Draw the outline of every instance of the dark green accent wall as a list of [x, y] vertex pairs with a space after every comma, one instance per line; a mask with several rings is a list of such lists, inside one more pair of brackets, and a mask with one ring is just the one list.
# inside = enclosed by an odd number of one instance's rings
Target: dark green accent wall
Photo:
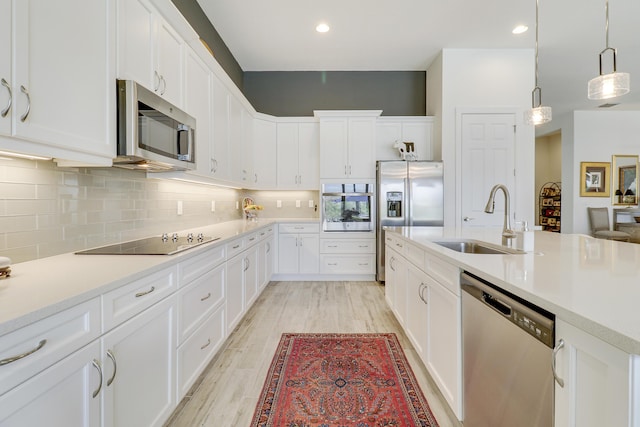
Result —
[[239, 88], [243, 90], [243, 71], [239, 64], [205, 14], [196, 0], [171, 0], [189, 23], [198, 34], [207, 44], [214, 53], [214, 57], [220, 65]]
[[244, 72], [244, 94], [257, 111], [276, 116], [313, 116], [313, 110], [383, 110], [382, 115], [393, 116], [424, 116], [426, 112], [426, 71], [349, 71], [287, 72], [275, 71], [273, 72]]
[[199, 35], [211, 48], [217, 61], [258, 112], [278, 116], [313, 116], [313, 110], [383, 110], [382, 115], [393, 116], [422, 116], [426, 114], [426, 71], [335, 71], [289, 72], [279, 71], [257, 72], [244, 72], [196, 0], [171, 0]]

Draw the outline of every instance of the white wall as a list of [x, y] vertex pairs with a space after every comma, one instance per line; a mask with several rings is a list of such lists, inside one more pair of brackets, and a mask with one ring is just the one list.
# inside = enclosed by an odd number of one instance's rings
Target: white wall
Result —
[[[439, 57], [427, 70], [427, 88], [429, 94], [427, 108], [428, 114], [437, 117], [436, 127], [441, 126], [434, 133], [440, 132], [442, 156], [445, 167], [445, 225], [452, 226], [460, 224], [459, 166], [458, 165], [459, 150], [456, 132], [456, 124], [460, 110], [483, 112], [514, 112], [517, 124], [516, 141], [516, 164], [517, 176], [513, 207], [519, 219], [525, 219], [532, 223], [535, 214], [534, 195], [534, 128], [523, 124], [523, 112], [530, 107], [532, 90], [534, 83], [534, 49], [444, 49]], [[439, 82], [442, 87], [441, 99], [430, 100], [433, 89]]]
[[[632, 111], [598, 110], [596, 111], [577, 111], [573, 112], [574, 132], [572, 143], [573, 149], [573, 158], [570, 165], [565, 166], [563, 149], [563, 181], [568, 174], [574, 178], [571, 187], [563, 186], [563, 232], [590, 234], [586, 207], [608, 207], [611, 217], [612, 209], [612, 197], [580, 197], [580, 163], [585, 161], [590, 162], [611, 162], [613, 154], [622, 155], [635, 155], [640, 154], [640, 111]], [[564, 192], [572, 199], [572, 210], [567, 212], [571, 214], [572, 228], [565, 230], [565, 201]], [[565, 136], [563, 131], [563, 146], [568, 144], [564, 142]]]

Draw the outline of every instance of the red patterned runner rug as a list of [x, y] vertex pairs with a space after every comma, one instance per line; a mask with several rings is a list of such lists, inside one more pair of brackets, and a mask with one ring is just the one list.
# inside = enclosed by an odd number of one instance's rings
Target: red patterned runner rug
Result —
[[360, 427], [391, 426], [395, 427], [412, 426], [437, 427], [437, 423], [419, 387], [395, 334], [290, 334], [283, 334], [273, 359], [257, 406], [251, 426], [321, 427], [354, 426]]

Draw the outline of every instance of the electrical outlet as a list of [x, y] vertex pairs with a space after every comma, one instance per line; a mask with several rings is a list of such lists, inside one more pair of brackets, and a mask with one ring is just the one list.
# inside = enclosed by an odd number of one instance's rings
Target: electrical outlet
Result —
[[296, 200], [296, 208], [300, 208], [301, 207], [301, 203], [300, 200]]
[[177, 200], [177, 215], [182, 215], [183, 213], [183, 202], [179, 200], [178, 202]]
[[277, 208], [282, 208], [282, 202], [281, 200], [277, 200], [276, 204]]
[[215, 212], [216, 208], [216, 203], [213, 199], [213, 201], [211, 201], [211, 212]]
[[309, 200], [308, 202], [308, 206], [309, 208], [313, 208], [314, 206], [314, 202], [313, 200]]

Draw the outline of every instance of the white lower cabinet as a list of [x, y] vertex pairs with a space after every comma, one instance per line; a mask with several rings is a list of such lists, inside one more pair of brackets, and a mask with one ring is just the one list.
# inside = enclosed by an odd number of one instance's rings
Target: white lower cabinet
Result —
[[406, 276], [407, 280], [407, 285], [406, 289], [407, 295], [407, 312], [405, 328], [407, 334], [420, 358], [426, 363], [428, 339], [429, 319], [428, 313], [429, 293], [429, 286], [432, 282], [426, 274], [411, 264], [408, 264]]
[[103, 425], [107, 427], [112, 426], [160, 426], [170, 415], [177, 404], [174, 384], [176, 363], [175, 295], [164, 300], [117, 327], [102, 338], [103, 370]]
[[344, 238], [336, 239], [328, 239], [322, 238], [320, 250], [320, 273], [325, 274], [350, 275], [374, 275], [376, 267], [375, 262], [375, 239]]
[[226, 299], [226, 328], [227, 334], [230, 334], [240, 321], [246, 312], [255, 301], [259, 293], [258, 276], [258, 255], [259, 251], [258, 238], [258, 234], [253, 233], [245, 237], [234, 241], [227, 244], [227, 254], [228, 258], [227, 262]]
[[72, 354], [0, 397], [0, 427], [25, 426], [99, 426], [101, 414], [101, 387], [105, 387], [101, 376], [100, 347], [99, 339]]
[[319, 224], [314, 223], [312, 224], [280, 224], [279, 228], [278, 249], [278, 273], [283, 274], [317, 274], [319, 271]]
[[[565, 383], [562, 387], [556, 380], [555, 387], [555, 426], [587, 427], [594, 426], [640, 426], [637, 410], [638, 396], [633, 392], [634, 385], [630, 375], [630, 366], [633, 359], [629, 354], [559, 319], [556, 319], [556, 371], [560, 380]], [[560, 349], [558, 344], [562, 341], [564, 344]]]
[[262, 290], [269, 282], [273, 273], [274, 265], [274, 231], [273, 227], [268, 227], [268, 228], [260, 232], [260, 242], [258, 248], [258, 284], [259, 290]]

